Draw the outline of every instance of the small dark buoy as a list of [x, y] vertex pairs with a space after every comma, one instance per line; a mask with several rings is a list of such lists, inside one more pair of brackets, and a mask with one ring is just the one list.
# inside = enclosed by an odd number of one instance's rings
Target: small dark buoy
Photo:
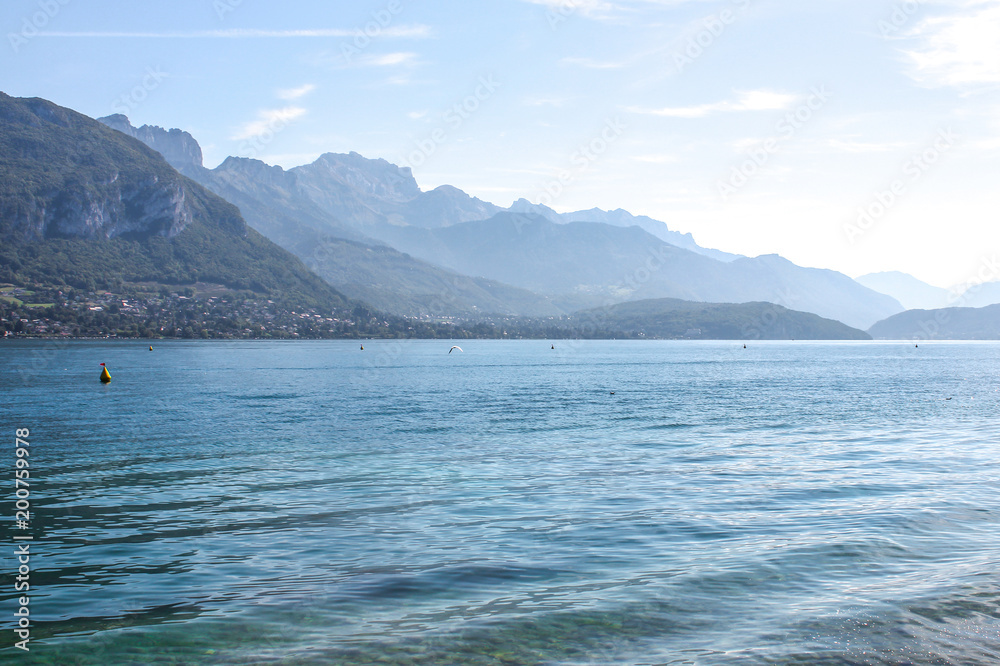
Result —
[[360, 346], [360, 350], [364, 351], [364, 347], [362, 343]]
[[553, 349], [555, 349], [554, 344], [551, 346], [551, 349], [555, 350]]
[[745, 349], [747, 348], [746, 344], [744, 344], [743, 347]]
[[106, 363], [101, 363], [102, 371], [100, 377], [100, 381], [106, 384], [111, 382], [111, 377], [109, 372], [105, 364]]

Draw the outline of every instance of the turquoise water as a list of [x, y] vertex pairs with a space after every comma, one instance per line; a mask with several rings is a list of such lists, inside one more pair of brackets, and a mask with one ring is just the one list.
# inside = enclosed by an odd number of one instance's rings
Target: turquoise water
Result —
[[[814, 343], [555, 342], [466, 341], [451, 355], [448, 341], [368, 342], [363, 353], [354, 342], [157, 342], [152, 353], [143, 342], [0, 343], [6, 464], [13, 471], [14, 429], [31, 429], [32, 640], [30, 654], [12, 648], [13, 586], [3, 587], [1, 663], [57, 664], [1000, 664], [1000, 344]], [[9, 537], [1, 555], [5, 577], [17, 569]], [[102, 361], [112, 370], [112, 384], [97, 382]], [[4, 496], [13, 521], [13, 483]]]

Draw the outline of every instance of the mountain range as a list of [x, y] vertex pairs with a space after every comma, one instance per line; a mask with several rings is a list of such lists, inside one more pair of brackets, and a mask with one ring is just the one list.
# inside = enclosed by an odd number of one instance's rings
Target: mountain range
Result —
[[954, 301], [955, 297], [948, 290], [928, 284], [908, 274], [895, 271], [868, 274], [858, 277], [856, 281], [878, 292], [889, 295], [895, 298], [907, 309], [933, 309], [946, 307]]
[[869, 334], [876, 339], [909, 340], [1000, 340], [1000, 303], [979, 308], [967, 307], [958, 307], [929, 310], [916, 309], [903, 312], [878, 323], [869, 330]]
[[292, 252], [339, 290], [398, 314], [434, 316], [479, 313], [556, 316], [584, 308], [637, 300], [666, 298], [735, 303], [765, 301], [865, 328], [904, 309], [895, 299], [864, 286], [835, 271], [799, 267], [775, 255], [748, 258], [699, 247], [690, 236], [672, 231], [662, 222], [624, 212], [593, 210], [562, 214], [521, 199], [505, 210], [448, 185], [422, 192], [409, 169], [356, 154], [324, 154], [313, 163], [287, 170], [252, 159], [231, 157], [213, 170], [203, 167], [195, 139], [185, 132], [149, 127], [134, 128], [124, 116], [111, 116], [101, 121], [162, 151], [177, 169], [238, 206], [250, 225]]
[[349, 307], [349, 300], [314, 274], [303, 263], [247, 225], [236, 207], [174, 170], [158, 152], [83, 115], [41, 99], [16, 99], [0, 92], [0, 278], [10, 281], [63, 285], [92, 290], [123, 282], [213, 283], [283, 299], [290, 304], [334, 310]]
[[794, 311], [771, 303], [756, 302], [736, 304], [703, 303], [672, 299], [654, 299], [622, 303], [598, 309], [582, 311], [566, 318], [568, 324], [580, 329], [586, 329], [588, 323], [594, 328], [623, 332], [627, 334], [647, 338], [670, 339], [761, 340], [871, 340], [870, 335], [839, 322], [808, 313]]
[[[125, 133], [42, 99], [16, 99], [0, 93], [0, 279], [8, 281], [0, 298], [0, 328], [5, 334], [159, 336], [202, 337], [412, 335], [496, 336], [509, 327], [515, 335], [590, 336], [619, 332], [626, 337], [865, 337], [862, 332], [816, 316], [765, 303], [711, 304], [659, 300], [631, 303], [568, 316], [504, 319], [503, 330], [485, 320], [466, 329], [420, 323], [376, 312], [336, 291], [291, 254], [252, 229], [237, 207], [170, 166], [165, 156], [219, 188], [230, 187], [232, 197], [254, 213], [264, 229], [346, 278], [353, 277], [355, 288], [379, 291], [385, 265], [397, 266], [383, 292], [393, 293], [400, 288], [399, 276], [410, 272], [410, 294], [439, 292], [439, 302], [426, 305], [446, 312], [455, 306], [450, 293], [481, 302], [491, 311], [507, 302], [546, 313], [572, 306], [572, 295], [562, 301], [485, 278], [472, 278], [426, 264], [362, 234], [357, 224], [342, 224], [323, 207], [355, 205], [366, 183], [382, 188], [380, 197], [402, 192], [397, 217], [383, 219], [369, 209], [367, 225], [383, 236], [394, 226], [440, 234], [442, 243], [474, 244], [496, 232], [505, 238], [511, 226], [527, 238], [536, 232], [578, 244], [596, 234], [628, 254], [640, 247], [620, 239], [661, 242], [659, 262], [696, 258], [716, 265], [733, 264], [666, 244], [636, 226], [618, 227], [597, 222], [556, 223], [543, 214], [502, 211], [453, 189], [439, 188], [425, 197], [410, 179], [389, 180], [399, 170], [386, 163], [377, 163], [375, 183], [366, 181], [371, 160], [347, 155], [354, 167], [344, 170], [333, 159], [305, 190], [318, 189], [331, 171], [347, 182], [341, 192], [298, 193], [298, 174], [246, 160], [227, 160], [230, 168], [210, 171], [200, 166], [201, 149], [187, 133], [145, 127]], [[498, 266], [503, 261], [493, 248], [479, 247], [480, 256]], [[423, 214], [422, 226], [405, 224], [406, 217]], [[452, 221], [446, 226], [429, 227], [441, 215]], [[442, 281], [431, 286], [419, 281], [429, 275]], [[29, 304], [16, 296], [48, 299]], [[247, 179], [239, 187], [233, 185], [241, 172]], [[488, 220], [463, 220], [490, 213]], [[636, 271], [637, 285], [649, 279]], [[599, 273], [595, 286], [608, 277]]]
[[[287, 170], [255, 160], [231, 157], [214, 169], [204, 168], [199, 143], [186, 131], [134, 126], [122, 115], [97, 121], [42, 99], [15, 99], [0, 92], [0, 280], [42, 289], [68, 308], [59, 285], [93, 294], [114, 286], [153, 302], [172, 285], [199, 285], [242, 293], [243, 311], [266, 325], [269, 316], [283, 319], [282, 332], [312, 330], [295, 323], [295, 308], [333, 311], [329, 326], [357, 336], [369, 328], [347, 330], [353, 312], [375, 331], [415, 332], [413, 318], [483, 321], [485, 336], [502, 320], [519, 335], [588, 333], [600, 319], [603, 331], [634, 337], [865, 339], [861, 328], [902, 310], [897, 301], [833, 271], [802, 268], [774, 254], [750, 258], [707, 249], [652, 218], [596, 209], [562, 214], [522, 199], [505, 209], [446, 185], [424, 193], [408, 169], [356, 154], [325, 154], [313, 163]], [[129, 331], [150, 330], [152, 320], [128, 323]], [[253, 298], [279, 298], [278, 311]], [[88, 330], [99, 330], [101, 317], [89, 318]]]

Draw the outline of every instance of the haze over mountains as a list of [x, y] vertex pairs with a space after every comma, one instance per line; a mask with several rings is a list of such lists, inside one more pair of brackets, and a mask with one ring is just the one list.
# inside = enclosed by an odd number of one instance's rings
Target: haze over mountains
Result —
[[[447, 186], [423, 193], [408, 169], [357, 155], [326, 154], [311, 164], [287, 170], [255, 160], [231, 157], [214, 170], [202, 167], [200, 145], [185, 131], [132, 126], [123, 115], [97, 121], [44, 100], [1, 97], [0, 102], [0, 270], [8, 282], [40, 285], [54, 293], [64, 284], [94, 292], [96, 285], [133, 285], [147, 292], [171, 285], [212, 284], [258, 299], [252, 316], [295, 318], [294, 306], [346, 313], [344, 319], [325, 319], [338, 327], [352, 311], [366, 320], [365, 330], [442, 335], [441, 318], [457, 317], [486, 326], [480, 333], [463, 329], [462, 335], [495, 335], [498, 315], [521, 335], [624, 335], [628, 337], [776, 339], [867, 339], [866, 326], [875, 337], [997, 339], [1000, 334], [995, 308], [903, 309], [894, 296], [912, 304], [987, 305], [1000, 296], [1000, 282], [978, 285], [956, 296], [899, 273], [868, 275], [857, 282], [835, 271], [802, 268], [776, 255], [747, 258], [698, 247], [689, 235], [676, 234], [663, 223], [619, 210], [560, 214], [522, 199], [506, 210]], [[426, 326], [392, 314], [436, 320]], [[283, 299], [274, 311], [260, 296]], [[302, 258], [324, 281], [278, 244]], [[364, 303], [373, 304], [386, 315], [365, 308]], [[212, 334], [226, 335], [226, 324]]]
[[932, 310], [915, 309], [903, 312], [878, 323], [868, 331], [875, 339], [938, 340], [1000, 340], [1000, 304], [981, 307], [957, 307]]
[[874, 290], [894, 297], [907, 309], [933, 309], [945, 307], [953, 303], [956, 299], [948, 290], [930, 285], [910, 275], [896, 271], [869, 274], [856, 278], [856, 281]]
[[870, 289], [835, 271], [799, 267], [775, 255], [747, 258], [699, 247], [690, 236], [673, 232], [664, 223], [623, 212], [594, 210], [563, 214], [521, 199], [507, 210], [446, 185], [423, 193], [407, 168], [353, 154], [325, 154], [311, 164], [287, 170], [252, 159], [230, 157], [214, 170], [204, 168], [192, 137], [187, 133], [147, 127], [133, 128], [122, 115], [101, 120], [169, 154], [175, 167], [238, 206], [252, 226], [294, 253], [343, 292], [401, 314], [460, 314], [468, 311], [555, 315], [616, 302], [665, 298], [734, 303], [764, 301], [834, 319], [862, 329], [904, 309], [895, 299]]

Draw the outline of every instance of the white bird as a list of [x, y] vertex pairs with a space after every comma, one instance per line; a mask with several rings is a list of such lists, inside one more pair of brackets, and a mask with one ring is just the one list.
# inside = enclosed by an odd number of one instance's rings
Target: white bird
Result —
[[449, 355], [453, 351], [457, 349], [458, 351], [463, 352], [462, 348], [458, 346], [452, 346], [449, 351]]

